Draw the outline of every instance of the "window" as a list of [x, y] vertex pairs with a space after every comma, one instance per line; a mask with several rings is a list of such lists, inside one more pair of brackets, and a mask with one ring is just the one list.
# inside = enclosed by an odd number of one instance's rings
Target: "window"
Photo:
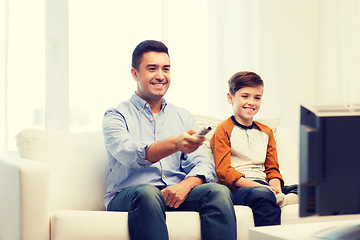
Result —
[[[130, 74], [131, 66], [131, 54], [136, 45], [146, 39], [152, 39], [164, 41], [169, 48], [172, 82], [166, 99], [175, 104], [185, 107], [193, 112], [207, 114], [208, 79], [207, 75], [208, 69], [207, 55], [208, 49], [208, 32], [207, 1], [193, 1], [189, 0], [180, 2], [159, 0], [155, 1], [142, 0], [130, 1], [120, 1], [114, 0], [98, 1], [75, 0], [77, 1], [69, 1], [69, 63], [70, 131], [95, 130], [101, 130], [102, 117], [107, 107], [115, 107], [122, 101], [128, 99], [136, 89], [136, 83]], [[201, 91], [202, 98], [197, 95]]]
[[[1, 140], [1, 151], [16, 150], [15, 141], [15, 135], [21, 130], [28, 127], [40, 128], [44, 128], [45, 121], [44, 117], [45, 109], [45, 80], [44, 29], [44, 2], [39, 0], [30, 1], [22, 0], [13, 0], [6, 5], [3, 1], [1, 16], [5, 16], [2, 26], [1, 42], [5, 48], [2, 56], [1, 68], [1, 107], [1, 132], [4, 132], [4, 136]], [[27, 10], [32, 8], [32, 12]]]
[[70, 130], [74, 131], [91, 130], [101, 130], [102, 117], [107, 107], [114, 107], [122, 101], [128, 99], [136, 89], [135, 82], [130, 75], [132, 51], [139, 42], [146, 39], [162, 40], [163, 32], [162, 0], [152, 1], [143, 0], [129, 1], [119, 1], [115, 0], [99, 1], [75, 0], [77, 1], [69, 1], [69, 82], [70, 104]]
[[[2, 112], [0, 126], [5, 133], [0, 142], [1, 151], [16, 150], [15, 135], [25, 128], [43, 128], [76, 131], [100, 131], [103, 114], [108, 107], [115, 107], [120, 102], [129, 98], [136, 89], [136, 84], [130, 75], [132, 51], [139, 42], [146, 39], [155, 39], [165, 42], [169, 49], [172, 68], [172, 85], [166, 97], [168, 101], [186, 108], [195, 113], [207, 114], [208, 90], [208, 5], [206, 0], [195, 1], [187, 0], [182, 2], [157, 0], [153, 1], [144, 0], [126, 1], [111, 0], [103, 1], [97, 0], [52, 1], [45, 6], [45, 1], [4, 0], [2, 5], [5, 18], [2, 41], [6, 50], [3, 54], [2, 73], [1, 85], [2, 97], [0, 108]], [[56, 62], [61, 56], [62, 68], [54, 74], [65, 74], [64, 78], [58, 77], [54, 80], [45, 76], [49, 62], [45, 56]], [[68, 26], [65, 20], [52, 22], [54, 13], [59, 14], [58, 18], [68, 18]], [[56, 45], [67, 45], [62, 49]], [[68, 50], [68, 56], [61, 55]], [[66, 39], [65, 34], [68, 34], [68, 43]], [[197, 94], [201, 91], [201, 97]], [[56, 34], [60, 35], [58, 40]]]

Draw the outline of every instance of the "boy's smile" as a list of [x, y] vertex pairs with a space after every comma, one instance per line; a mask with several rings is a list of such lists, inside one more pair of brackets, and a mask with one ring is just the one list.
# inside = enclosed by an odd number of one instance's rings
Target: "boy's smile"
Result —
[[250, 126], [252, 124], [254, 115], [258, 112], [260, 108], [263, 91], [263, 86], [259, 85], [254, 87], [245, 87], [240, 89], [233, 95], [229, 93], [227, 95], [229, 103], [233, 105], [234, 115], [235, 119], [241, 124], [246, 126]]

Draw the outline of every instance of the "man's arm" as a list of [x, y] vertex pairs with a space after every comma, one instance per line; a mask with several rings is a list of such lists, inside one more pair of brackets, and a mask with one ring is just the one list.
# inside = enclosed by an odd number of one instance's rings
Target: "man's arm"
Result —
[[[202, 137], [191, 136], [197, 131], [192, 129], [178, 136], [163, 140], [155, 142], [150, 146], [146, 152], [146, 157], [148, 161], [155, 162], [178, 151], [185, 153], [190, 153], [195, 151], [202, 145], [206, 138]], [[190, 191], [195, 187], [203, 183], [203, 178], [191, 176], [193, 177], [188, 177], [179, 183], [169, 186], [165, 188], [161, 191], [164, 197], [166, 204], [171, 207], [177, 208], [187, 197]]]
[[150, 145], [146, 152], [146, 159], [151, 162], [156, 162], [178, 151], [185, 153], [189, 153], [193, 152], [199, 148], [203, 143], [206, 138], [202, 137], [191, 136], [197, 131], [192, 129], [187, 131], [176, 137], [169, 138], [164, 140], [157, 141]]

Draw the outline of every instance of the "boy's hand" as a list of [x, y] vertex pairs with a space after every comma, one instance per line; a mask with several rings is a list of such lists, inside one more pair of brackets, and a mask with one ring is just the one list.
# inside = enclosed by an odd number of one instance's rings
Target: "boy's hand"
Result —
[[279, 179], [275, 178], [273, 180], [272, 178], [269, 182], [269, 185], [273, 190], [276, 194], [281, 193], [282, 193], [281, 187], [281, 183]]

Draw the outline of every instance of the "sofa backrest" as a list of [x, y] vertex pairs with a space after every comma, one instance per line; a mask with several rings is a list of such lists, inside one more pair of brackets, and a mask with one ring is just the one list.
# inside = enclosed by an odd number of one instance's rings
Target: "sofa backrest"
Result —
[[101, 132], [70, 133], [33, 129], [25, 129], [16, 136], [20, 157], [43, 162], [48, 163], [49, 167], [50, 180], [50, 209], [53, 210], [67, 209], [72, 210], [105, 210], [103, 199], [106, 192], [107, 157]]
[[[50, 206], [51, 210], [105, 210], [103, 199], [106, 192], [106, 186], [108, 162], [102, 134], [101, 132], [70, 133], [33, 129], [25, 129], [16, 136], [20, 157], [43, 162], [48, 163], [50, 176]], [[206, 136], [205, 145], [208, 151], [210, 158], [213, 159], [212, 151], [210, 145], [210, 140], [217, 125], [222, 121], [217, 119], [206, 116], [194, 115], [199, 127], [210, 126], [214, 129]], [[279, 119], [269, 119], [261, 122], [271, 127], [276, 137], [276, 131], [279, 123]]]

